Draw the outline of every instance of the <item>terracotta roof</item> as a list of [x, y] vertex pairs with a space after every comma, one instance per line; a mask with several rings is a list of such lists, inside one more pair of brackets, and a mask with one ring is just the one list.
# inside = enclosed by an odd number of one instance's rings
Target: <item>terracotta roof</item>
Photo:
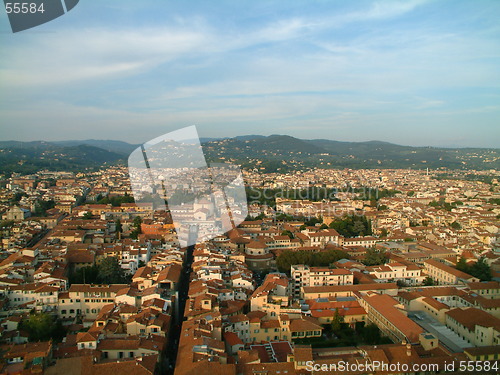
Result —
[[412, 342], [418, 342], [419, 338], [419, 334], [424, 330], [395, 307], [398, 303], [394, 298], [389, 295], [372, 293], [374, 294], [361, 296], [369, 305], [368, 312], [372, 307], [386, 319], [405, 336]]
[[244, 345], [243, 341], [234, 333], [232, 332], [225, 332], [224, 334], [224, 338], [227, 343], [231, 346], [238, 345]]
[[462, 308], [456, 308], [445, 313], [447, 315], [462, 325], [466, 327], [471, 331], [475, 331], [475, 326], [478, 325], [485, 327], [492, 327], [496, 330], [500, 332], [500, 319], [482, 310], [475, 308], [469, 307], [471, 308], [460, 309]]
[[290, 321], [290, 331], [293, 332], [314, 331], [322, 331], [323, 327], [308, 320], [304, 319], [293, 319], [291, 320]]

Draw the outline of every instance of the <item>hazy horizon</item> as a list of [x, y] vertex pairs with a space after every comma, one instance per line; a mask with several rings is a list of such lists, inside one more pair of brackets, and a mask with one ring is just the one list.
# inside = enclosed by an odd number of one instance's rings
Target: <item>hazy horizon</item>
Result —
[[[321, 140], [335, 141], [349, 143], [359, 143], [376, 142], [387, 143], [400, 146], [409, 147], [418, 147], [425, 148], [429, 147], [433, 148], [468, 149], [466, 148], [496, 149], [500, 149], [500, 147], [462, 146], [444, 146], [436, 145], [432, 146], [428, 145], [412, 145], [390, 142], [379, 139], [362, 140], [358, 141], [342, 140], [323, 138], [305, 138], [293, 137], [304, 141]], [[132, 145], [137, 145], [141, 144], [118, 139], [110, 139], [108, 138], [104, 139], [97, 138], [73, 139], [67, 138], [69, 139], [57, 139], [51, 140], [43, 139], [39, 139], [27, 141], [22, 141], [11, 139], [0, 140], [0, 142], [45, 142], [49, 143], [70, 142], [101, 141], [108, 142], [123, 142]], [[251, 137], [288, 136], [287, 134], [272, 134], [268, 135], [256, 134], [241, 134], [233, 137], [210, 137], [200, 136], [201, 140], [207, 139], [212, 140], [221, 140], [226, 138], [245, 137]]]

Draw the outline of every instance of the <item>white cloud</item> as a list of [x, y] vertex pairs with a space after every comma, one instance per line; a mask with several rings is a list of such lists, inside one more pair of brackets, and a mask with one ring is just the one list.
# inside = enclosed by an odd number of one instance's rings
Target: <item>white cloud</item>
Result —
[[57, 85], [76, 81], [136, 73], [175, 59], [203, 47], [208, 37], [202, 32], [178, 30], [160, 28], [152, 28], [138, 31], [132, 31], [105, 29], [96, 29], [69, 31], [63, 33], [41, 34], [28, 35], [26, 42], [18, 45], [13, 45], [0, 64], [0, 77], [3, 86], [16, 88], [22, 86]]

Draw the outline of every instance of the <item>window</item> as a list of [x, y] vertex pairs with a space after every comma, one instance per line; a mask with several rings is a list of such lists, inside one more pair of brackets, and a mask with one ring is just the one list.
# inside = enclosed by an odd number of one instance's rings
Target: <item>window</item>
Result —
[[118, 354], [118, 358], [123, 358], [124, 356], [124, 352], [119, 352]]
[[132, 350], [130, 353], [129, 351], [129, 356], [130, 358], [134, 357], [134, 353]]

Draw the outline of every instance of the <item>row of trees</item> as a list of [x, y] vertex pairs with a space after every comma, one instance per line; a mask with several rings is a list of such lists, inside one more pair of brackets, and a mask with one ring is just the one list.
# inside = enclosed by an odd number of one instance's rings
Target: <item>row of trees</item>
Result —
[[326, 251], [318, 252], [314, 252], [303, 250], [299, 251], [285, 250], [276, 258], [276, 262], [278, 269], [282, 272], [289, 273], [292, 265], [301, 264], [306, 264], [310, 266], [329, 266], [340, 259], [349, 258], [348, 254], [342, 251], [330, 249]]
[[104, 259], [97, 265], [88, 266], [80, 268], [70, 273], [69, 278], [69, 282], [72, 284], [94, 283], [111, 284], [121, 284], [130, 282], [130, 277], [126, 275], [124, 270], [120, 265], [116, 257], [108, 257]]
[[349, 215], [334, 221], [330, 224], [330, 228], [334, 229], [340, 234], [345, 237], [350, 238], [360, 236], [372, 235], [371, 221], [367, 219], [365, 215]]
[[99, 195], [97, 198], [97, 203], [100, 204], [110, 204], [115, 207], [119, 206], [123, 203], [133, 203], [135, 202], [134, 198], [127, 193], [124, 194], [126, 195], [121, 196], [103, 197]]
[[443, 198], [442, 198], [437, 201], [431, 201], [429, 204], [429, 206], [437, 208], [446, 209], [444, 210], [450, 211], [460, 205], [463, 205], [463, 202], [459, 201], [451, 202], [453, 203], [445, 202]]
[[456, 268], [461, 271], [478, 278], [482, 281], [490, 281], [492, 278], [491, 270], [488, 264], [486, 263], [484, 258], [480, 258], [477, 262], [472, 265], [467, 264], [466, 260], [464, 258], [460, 258], [460, 259], [457, 263]]
[[381, 265], [387, 262], [388, 259], [385, 255], [385, 253], [374, 248], [368, 248], [362, 261], [363, 265], [370, 266]]

